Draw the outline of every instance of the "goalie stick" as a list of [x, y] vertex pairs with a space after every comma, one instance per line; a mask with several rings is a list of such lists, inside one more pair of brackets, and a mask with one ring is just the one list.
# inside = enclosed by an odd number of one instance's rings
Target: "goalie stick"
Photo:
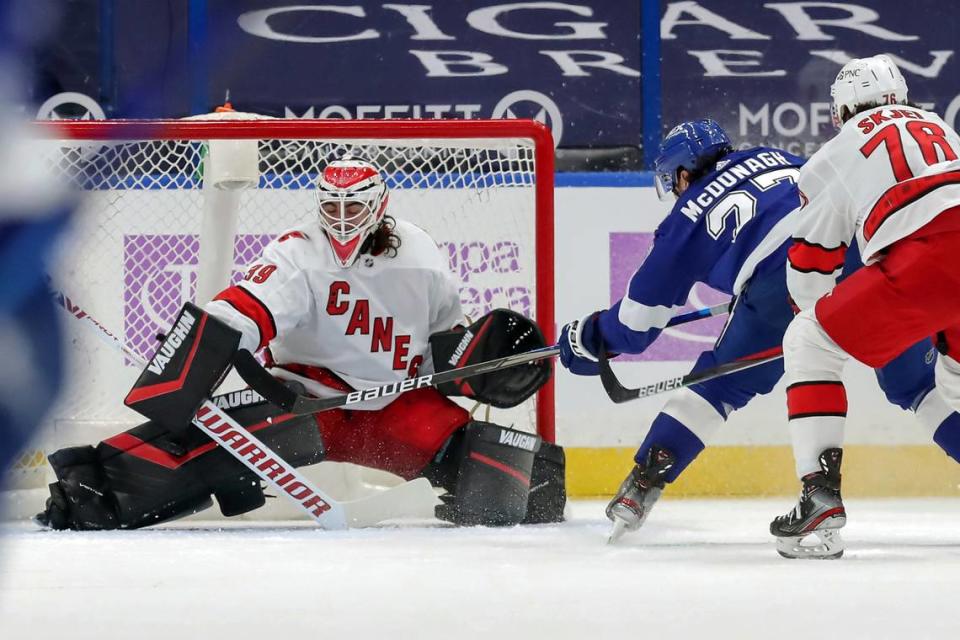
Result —
[[[546, 346], [541, 348], [438, 373], [428, 374], [328, 398], [316, 398], [298, 394], [278, 381], [247, 351], [239, 351], [233, 365], [243, 380], [272, 403], [291, 413], [299, 415], [321, 412], [351, 405], [374, 399], [396, 395], [412, 390], [476, 376], [557, 356], [560, 352], [559, 346]], [[665, 326], [670, 327], [725, 313], [729, 304], [724, 303], [674, 316]]]
[[321, 412], [347, 406], [374, 399], [396, 395], [411, 390], [438, 385], [446, 382], [474, 376], [553, 357], [559, 354], [559, 348], [554, 345], [438, 373], [428, 374], [328, 398], [317, 398], [299, 394], [284, 385], [271, 375], [248, 351], [242, 350], [238, 352], [234, 362], [234, 367], [243, 380], [264, 397], [287, 412], [299, 415]]
[[[346, 502], [338, 502], [317, 488], [305, 477], [208, 399], [203, 402], [192, 423], [275, 490], [285, 496], [303, 512], [325, 529], [338, 530], [353, 526], [369, 526], [385, 520], [408, 515], [400, 506], [414, 502], [423, 505], [425, 498], [434, 504], [440, 504], [428, 480], [420, 478], [368, 497]], [[52, 293], [57, 303], [73, 317], [92, 329], [107, 344], [121, 352], [133, 362], [145, 367], [146, 361], [141, 356], [125, 346], [119, 338], [60, 291], [53, 289]]]

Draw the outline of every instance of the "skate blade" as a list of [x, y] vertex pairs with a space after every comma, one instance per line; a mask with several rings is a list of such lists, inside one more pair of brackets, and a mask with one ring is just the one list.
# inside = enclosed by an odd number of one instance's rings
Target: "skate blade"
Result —
[[[787, 537], [777, 537], [777, 551], [781, 556], [791, 559], [839, 559], [843, 554], [845, 546], [839, 531], [835, 529], [824, 529], [815, 531], [801, 536]], [[817, 542], [812, 544], [808, 541], [815, 538]]]
[[607, 544], [615, 544], [623, 535], [627, 529], [627, 523], [620, 518], [614, 517], [613, 520], [613, 524], [607, 540]]

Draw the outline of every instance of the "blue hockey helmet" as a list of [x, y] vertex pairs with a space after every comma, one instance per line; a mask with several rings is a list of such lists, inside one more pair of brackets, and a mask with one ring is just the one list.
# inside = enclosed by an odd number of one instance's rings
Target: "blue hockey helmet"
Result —
[[716, 121], [709, 118], [682, 123], [673, 128], [661, 142], [657, 156], [654, 162], [655, 180], [658, 195], [662, 201], [674, 194], [674, 188], [678, 170], [683, 168], [695, 174], [714, 163], [723, 155], [732, 150], [733, 146], [728, 136]]

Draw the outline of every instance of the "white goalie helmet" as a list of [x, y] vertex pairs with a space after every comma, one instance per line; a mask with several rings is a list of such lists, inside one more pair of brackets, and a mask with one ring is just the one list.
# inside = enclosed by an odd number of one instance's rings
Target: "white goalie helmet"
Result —
[[355, 262], [366, 239], [377, 229], [384, 217], [388, 198], [387, 187], [378, 169], [371, 162], [349, 159], [331, 162], [324, 169], [317, 183], [316, 196], [320, 225], [324, 230], [335, 255], [341, 266], [348, 267]]
[[906, 104], [908, 90], [904, 77], [897, 66], [887, 54], [881, 54], [870, 57], [851, 60], [842, 67], [831, 87], [832, 106], [831, 111], [834, 126], [839, 129], [843, 123], [842, 117], [844, 107], [853, 114], [863, 105]]

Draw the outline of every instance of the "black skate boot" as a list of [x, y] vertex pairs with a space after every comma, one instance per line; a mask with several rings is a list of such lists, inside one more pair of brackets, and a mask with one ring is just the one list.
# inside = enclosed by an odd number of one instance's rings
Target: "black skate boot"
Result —
[[[803, 485], [797, 506], [788, 514], [775, 518], [770, 527], [771, 533], [777, 537], [777, 550], [781, 556], [791, 558], [835, 559], [842, 556], [845, 547], [838, 531], [846, 524], [846, 516], [840, 492], [842, 449], [832, 448], [822, 452], [819, 461], [822, 471], [809, 474], [802, 479]], [[804, 539], [812, 535], [820, 541], [816, 544], [803, 544]]]
[[635, 531], [641, 527], [660, 495], [665, 485], [663, 478], [666, 472], [674, 466], [676, 460], [674, 455], [668, 450], [655, 445], [649, 450], [644, 464], [637, 464], [621, 485], [617, 493], [606, 508], [606, 515], [614, 524], [607, 542], [613, 543], [622, 536], [625, 531]]

